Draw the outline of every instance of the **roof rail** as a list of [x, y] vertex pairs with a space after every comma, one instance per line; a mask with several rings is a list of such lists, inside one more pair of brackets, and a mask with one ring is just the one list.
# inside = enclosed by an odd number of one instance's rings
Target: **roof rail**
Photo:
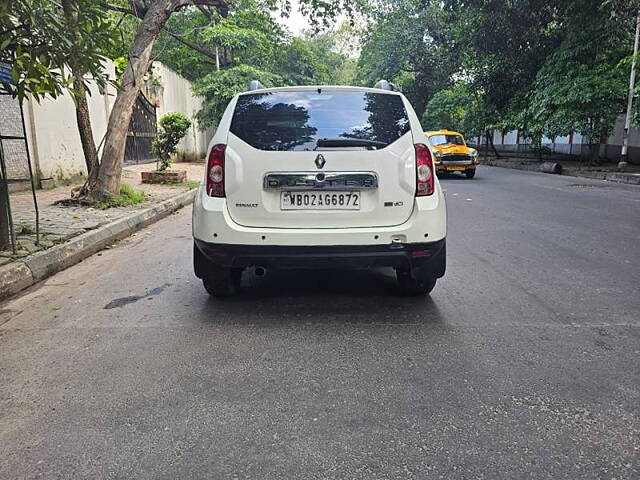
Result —
[[381, 78], [374, 86], [374, 88], [379, 89], [387, 90], [391, 91], [395, 90], [394, 85], [386, 80], [382, 79]]
[[259, 80], [253, 80], [249, 82], [249, 90], [252, 91], [262, 89], [266, 88], [261, 84], [261, 83]]

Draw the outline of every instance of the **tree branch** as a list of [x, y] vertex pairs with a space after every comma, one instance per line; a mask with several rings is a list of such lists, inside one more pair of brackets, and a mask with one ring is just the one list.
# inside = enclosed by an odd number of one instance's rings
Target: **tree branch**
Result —
[[[206, 49], [188, 40], [182, 36], [170, 30], [166, 27], [163, 27], [163, 31], [181, 43], [199, 53], [215, 61], [216, 59], [216, 53]], [[225, 62], [224, 58], [220, 57], [220, 65], [225, 66], [229, 63]]]
[[199, 5], [197, 5], [197, 8], [206, 16], [208, 20], [212, 20], [213, 17], [208, 9], [203, 6]]
[[[228, 0], [181, 0], [177, 2], [176, 9], [190, 5], [194, 5], [210, 17], [209, 12], [206, 12], [205, 6], [212, 6], [218, 8], [223, 16], [226, 16], [226, 11], [228, 10], [229, 2]], [[139, 18], [143, 18], [147, 9], [138, 1], [134, 1], [131, 2], [134, 8], [130, 9], [113, 5], [103, 2], [102, 5], [107, 9], [118, 12], [130, 14]]]
[[136, 13], [133, 10], [108, 4], [109, 3], [102, 3], [103, 7], [109, 10], [116, 11], [116, 12], [125, 13], [137, 17]]
[[[216, 60], [216, 53], [209, 50], [194, 43], [180, 35], [170, 30], [166, 26], [162, 26], [162, 30], [169, 35], [181, 43], [195, 51], [211, 59], [215, 62]], [[228, 2], [225, 0], [187, 0], [187, 3], [192, 3], [202, 10], [204, 8], [200, 5], [215, 5], [226, 6]], [[110, 10], [131, 15], [139, 18], [139, 15], [134, 10], [112, 5], [107, 3], [103, 3], [104, 7]], [[228, 64], [222, 56], [219, 61], [222, 66], [226, 66]]]

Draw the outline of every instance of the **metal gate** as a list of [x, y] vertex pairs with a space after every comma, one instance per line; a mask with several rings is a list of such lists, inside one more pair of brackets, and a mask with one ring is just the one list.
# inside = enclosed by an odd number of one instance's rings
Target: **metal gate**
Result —
[[156, 107], [140, 92], [135, 102], [127, 136], [126, 143], [124, 161], [128, 164], [146, 163], [156, 161], [155, 155], [151, 153], [151, 144], [156, 135], [157, 131]]
[[36, 238], [34, 243], [38, 246], [40, 237], [39, 226], [39, 212], [35, 190], [35, 184], [26, 132], [22, 105], [15, 96], [9, 84], [0, 85], [0, 196], [0, 251], [10, 243], [14, 255], [17, 251], [13, 216], [11, 210], [11, 200], [9, 193], [11, 187], [26, 184], [31, 189], [34, 211], [34, 219]]

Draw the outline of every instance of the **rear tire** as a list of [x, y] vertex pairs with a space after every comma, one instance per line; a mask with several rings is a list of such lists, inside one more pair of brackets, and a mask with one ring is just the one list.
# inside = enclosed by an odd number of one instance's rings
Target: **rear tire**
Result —
[[430, 277], [419, 279], [414, 278], [409, 271], [400, 270], [396, 270], [398, 283], [402, 294], [410, 296], [427, 295], [433, 290], [436, 284], [437, 280], [435, 277]]
[[227, 268], [211, 265], [208, 272], [208, 275], [202, 279], [205, 290], [213, 297], [228, 297], [237, 293], [240, 287], [240, 282], [242, 271], [242, 269]]
[[211, 296], [218, 297], [227, 297], [232, 295], [240, 290], [242, 273], [243, 269], [241, 268], [222, 267], [211, 262], [198, 248], [194, 241], [193, 250], [194, 269], [197, 277], [202, 279], [204, 287]]
[[471, 179], [474, 178], [476, 171], [475, 169], [471, 170], [467, 170], [465, 171], [465, 175], [467, 179]]

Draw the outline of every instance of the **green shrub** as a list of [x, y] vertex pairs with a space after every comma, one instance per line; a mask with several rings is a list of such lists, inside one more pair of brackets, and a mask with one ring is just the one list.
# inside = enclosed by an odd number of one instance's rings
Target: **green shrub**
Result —
[[165, 171], [170, 165], [171, 156], [176, 153], [178, 143], [186, 134], [191, 125], [191, 121], [184, 115], [178, 112], [172, 112], [164, 115], [160, 118], [159, 123], [161, 129], [152, 143], [152, 151], [159, 156], [157, 171]]

